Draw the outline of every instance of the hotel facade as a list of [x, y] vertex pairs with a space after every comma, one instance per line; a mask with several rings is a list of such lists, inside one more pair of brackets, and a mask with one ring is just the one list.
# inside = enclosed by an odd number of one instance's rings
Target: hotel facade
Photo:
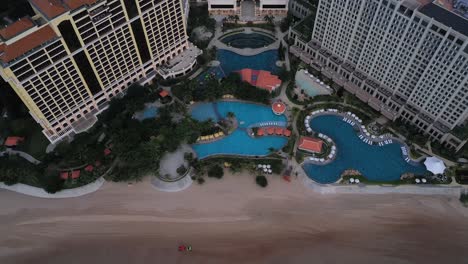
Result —
[[391, 120], [401, 119], [414, 125], [431, 139], [458, 150], [466, 143], [466, 139], [456, 135], [457, 127], [466, 125], [468, 114], [468, 20], [461, 16], [431, 1], [413, 0], [320, 0], [311, 39], [301, 39], [301, 33], [290, 30], [289, 37], [294, 40], [294, 45], [290, 47], [290, 52], [299, 57], [315, 71], [333, 82], [335, 86], [342, 87], [362, 100]]
[[[68, 135], [82, 132], [90, 128], [97, 120], [96, 116], [106, 108], [110, 99], [115, 96], [123, 94], [128, 86], [136, 82], [144, 83], [150, 81], [157, 73], [166, 78], [180, 76], [190, 71], [196, 62], [196, 56], [201, 52], [189, 42], [186, 33], [183, 1], [177, 0], [29, 0], [36, 14], [33, 18], [25, 17], [0, 30], [0, 73], [3, 79], [9, 83], [30, 111], [31, 116], [43, 127], [43, 132], [52, 143], [57, 142]], [[175, 63], [170, 62], [187, 53], [189, 55]]]

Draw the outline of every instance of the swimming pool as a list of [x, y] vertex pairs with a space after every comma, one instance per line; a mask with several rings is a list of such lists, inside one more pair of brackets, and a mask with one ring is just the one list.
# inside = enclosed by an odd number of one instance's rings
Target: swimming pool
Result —
[[242, 102], [235, 102], [219, 101], [212, 103], [203, 103], [195, 105], [191, 111], [192, 117], [201, 121], [206, 120], [211, 118], [215, 121], [226, 117], [228, 112], [233, 112], [239, 123], [239, 127], [231, 134], [222, 139], [208, 143], [194, 144], [192, 146], [200, 159], [213, 155], [221, 154], [228, 155], [255, 156], [264, 156], [270, 154], [270, 148], [280, 149], [287, 143], [287, 139], [283, 137], [273, 136], [258, 138], [252, 138], [246, 133], [246, 128], [255, 124], [265, 122], [278, 122], [286, 124], [286, 117], [283, 115], [278, 116], [272, 113], [271, 107]]
[[318, 95], [327, 95], [331, 94], [331, 91], [324, 88], [317, 84], [309, 75], [304, 72], [304, 70], [299, 70], [301, 71], [297, 71], [295, 78], [296, 84], [300, 89], [303, 89], [306, 94], [312, 97]]
[[147, 119], [154, 118], [156, 117], [158, 113], [158, 109], [156, 106], [152, 105], [148, 106], [143, 110], [139, 112], [135, 113], [135, 114], [134, 118], [138, 119], [140, 121]]
[[425, 168], [422, 164], [415, 166], [408, 163], [403, 158], [400, 144], [396, 143], [383, 146], [369, 145], [360, 140], [352, 126], [342, 121], [342, 118], [332, 115], [324, 115], [312, 119], [310, 125], [313, 130], [330, 136], [335, 142], [337, 146], [337, 155], [334, 161], [326, 165], [322, 165], [305, 164], [304, 169], [308, 176], [315, 181], [323, 184], [336, 182], [339, 179], [342, 172], [347, 169], [355, 169], [361, 172], [367, 179], [375, 181], [391, 181], [398, 180], [403, 173], [413, 173], [421, 175], [427, 172]]
[[238, 71], [244, 68], [248, 68], [256, 70], [262, 70], [269, 71], [275, 74], [279, 73], [280, 68], [276, 66], [276, 62], [278, 59], [278, 54], [277, 50], [270, 50], [251, 56], [245, 56], [226, 50], [221, 49], [217, 51], [217, 60], [220, 61], [220, 65], [225, 74], [228, 75], [234, 71]]
[[221, 42], [229, 46], [236, 48], [260, 48], [265, 47], [275, 42], [275, 39], [265, 34], [255, 33], [235, 33], [237, 34], [232, 34], [225, 37], [221, 39]]

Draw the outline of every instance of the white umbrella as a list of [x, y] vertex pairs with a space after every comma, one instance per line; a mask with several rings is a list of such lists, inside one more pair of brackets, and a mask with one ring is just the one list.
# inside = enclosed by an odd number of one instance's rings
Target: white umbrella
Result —
[[268, 173], [270, 173], [271, 175], [272, 171], [271, 168], [270, 170], [269, 168]]
[[324, 162], [326, 160], [324, 158], [320, 158], [320, 162]]
[[370, 136], [370, 133], [368, 132], [366, 132], [366, 136]]
[[359, 179], [355, 179], [355, 183], [359, 183], [361, 181]]
[[263, 168], [262, 164], [258, 164], [257, 166], [259, 169]]
[[426, 183], [428, 181], [424, 178], [421, 179], [422, 183]]
[[267, 165], [267, 168], [270, 169], [271, 167], [271, 165]]
[[350, 178], [349, 181], [350, 183], [354, 183], [355, 179], [354, 181], [354, 178]]
[[415, 179], [416, 184], [417, 183], [420, 183], [420, 180], [419, 179]]
[[312, 117], [308, 115], [307, 114], [306, 119], [310, 119]]
[[304, 74], [305, 72], [307, 75], [308, 71], [309, 70], [304, 70]]
[[267, 165], [263, 165], [263, 169], [266, 169], [267, 167]]
[[312, 132], [312, 129], [310, 127], [306, 129], [308, 131], [306, 132], [310, 132], [308, 133]]
[[435, 174], [442, 174], [446, 168], [446, 167], [443, 161], [438, 158], [434, 157], [429, 157], [424, 161], [424, 165], [425, 165], [427, 170]]
[[360, 126], [362, 127], [360, 128], [365, 129], [365, 126], [363, 125]]
[[329, 142], [333, 141], [329, 138], [325, 139]]

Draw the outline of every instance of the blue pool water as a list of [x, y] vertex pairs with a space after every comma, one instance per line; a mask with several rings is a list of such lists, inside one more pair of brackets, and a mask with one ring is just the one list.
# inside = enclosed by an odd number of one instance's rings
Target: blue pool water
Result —
[[264, 70], [269, 71], [273, 73], [278, 73], [280, 69], [276, 66], [276, 62], [278, 59], [278, 55], [277, 50], [272, 50], [266, 51], [256, 55], [250, 56], [243, 56], [233, 52], [226, 50], [221, 49], [217, 51], [217, 58], [220, 62], [220, 65], [227, 76], [232, 72], [240, 70], [244, 68], [250, 68], [256, 70]]
[[245, 33], [239, 33], [235, 34], [232, 34], [225, 37], [220, 40], [225, 44], [233, 47], [242, 49], [243, 48], [261, 48], [272, 44], [275, 40], [274, 38], [267, 35], [268, 34], [252, 33], [249, 34]]
[[382, 147], [375, 145], [371, 146], [361, 141], [358, 137], [352, 126], [343, 121], [341, 117], [330, 115], [316, 117], [311, 121], [310, 126], [313, 130], [330, 136], [335, 142], [337, 146], [337, 156], [335, 160], [329, 164], [323, 166], [308, 164], [304, 165], [304, 169], [309, 177], [319, 183], [331, 183], [335, 182], [339, 179], [342, 172], [347, 169], [356, 169], [361, 172], [364, 176], [370, 180], [379, 181], [389, 181], [398, 180], [402, 174], [410, 172], [421, 175], [427, 172], [425, 168], [422, 164], [415, 166], [411, 165], [402, 158], [401, 145], [396, 143], [387, 145]]
[[146, 108], [143, 111], [136, 114], [136, 118], [141, 121], [147, 119], [154, 118], [157, 116], [158, 112], [158, 108], [154, 106], [150, 106]]
[[193, 117], [198, 120], [203, 121], [211, 118], [215, 121], [226, 117], [228, 112], [234, 112], [240, 126], [231, 134], [222, 139], [209, 143], [191, 145], [200, 159], [213, 155], [219, 154], [232, 155], [255, 156], [264, 156], [269, 154], [269, 148], [281, 149], [286, 144], [287, 139], [283, 137], [270, 136], [259, 138], [252, 138], [246, 133], [246, 128], [252, 125], [263, 122], [279, 122], [286, 123], [286, 118], [284, 115], [280, 116], [274, 115], [270, 107], [255, 104], [240, 102], [231, 102], [221, 101], [214, 103], [204, 103], [194, 106], [191, 113]]

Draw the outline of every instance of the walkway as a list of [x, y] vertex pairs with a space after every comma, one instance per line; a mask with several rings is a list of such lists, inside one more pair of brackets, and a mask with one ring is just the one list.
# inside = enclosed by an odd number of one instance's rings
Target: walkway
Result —
[[70, 189], [62, 190], [58, 192], [53, 194], [47, 193], [44, 189], [23, 184], [20, 183], [9, 186], [4, 184], [5, 183], [0, 183], [0, 189], [10, 190], [16, 192], [30, 196], [42, 198], [70, 198], [77, 197], [89, 194], [94, 192], [101, 188], [105, 181], [102, 176], [95, 181], [91, 183], [81, 187]]
[[40, 161], [34, 158], [34, 157], [27, 153], [26, 152], [9, 149], [6, 150], [0, 153], [0, 156], [2, 156], [6, 154], [11, 155], [17, 155], [25, 159], [31, 163], [34, 164], [40, 164]]

